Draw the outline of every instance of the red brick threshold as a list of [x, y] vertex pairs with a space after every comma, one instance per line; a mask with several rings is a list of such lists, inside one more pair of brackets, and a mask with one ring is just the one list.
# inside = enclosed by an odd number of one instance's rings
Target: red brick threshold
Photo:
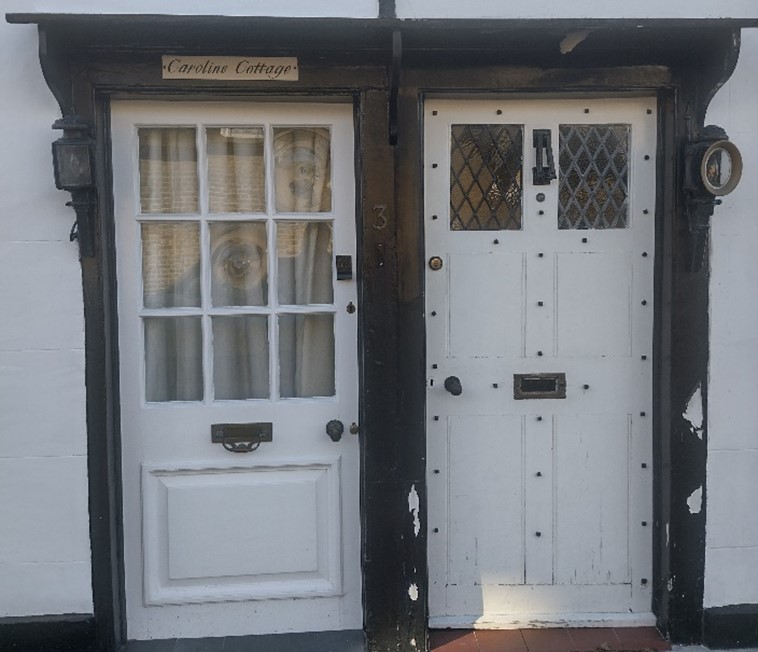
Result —
[[430, 635], [431, 650], [435, 652], [600, 652], [604, 651], [623, 652], [664, 651], [672, 650], [670, 644], [663, 638], [655, 627], [632, 627], [630, 628], [565, 628], [502, 630], [431, 630]]

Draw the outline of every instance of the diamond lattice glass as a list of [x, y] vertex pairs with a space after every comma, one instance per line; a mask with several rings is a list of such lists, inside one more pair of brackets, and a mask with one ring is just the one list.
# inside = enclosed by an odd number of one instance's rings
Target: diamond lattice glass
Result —
[[523, 127], [519, 125], [451, 125], [450, 209], [450, 229], [457, 231], [521, 230], [522, 226], [522, 159]]
[[564, 124], [559, 127], [559, 186], [558, 229], [603, 229], [626, 228], [628, 224], [629, 161], [630, 125], [620, 124], [576, 125]]

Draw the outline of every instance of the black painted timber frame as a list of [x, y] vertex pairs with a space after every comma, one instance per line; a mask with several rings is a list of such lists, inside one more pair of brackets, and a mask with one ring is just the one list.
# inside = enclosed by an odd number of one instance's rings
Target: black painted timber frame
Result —
[[[423, 101], [428, 96], [502, 97], [656, 95], [659, 109], [654, 381], [654, 609], [660, 629], [676, 642], [702, 641], [705, 510], [691, 515], [685, 499], [705, 482], [706, 431], [696, 438], [682, 416], [695, 389], [707, 390], [709, 269], [691, 273], [686, 263], [691, 240], [684, 214], [683, 153], [702, 128], [707, 104], [734, 69], [739, 49], [739, 24], [734, 21], [416, 21], [396, 21], [386, 12], [375, 20], [221, 18], [217, 16], [145, 16], [7, 15], [9, 22], [39, 24], [41, 69], [64, 114], [90, 120], [95, 141], [98, 204], [94, 213], [95, 252], [81, 259], [85, 324], [90, 529], [93, 572], [94, 625], [88, 629], [93, 650], [120, 650], [125, 641], [120, 475], [119, 388], [109, 110], [111, 98], [251, 100], [269, 98], [309, 101], [343, 99], [355, 107], [358, 249], [361, 442], [361, 505], [364, 623], [368, 648], [376, 652], [427, 649], [427, 591], [425, 454], [425, 403], [426, 383], [423, 256]], [[300, 82], [229, 82], [161, 80], [161, 53], [286, 55], [300, 58]], [[558, 45], [569, 30], [593, 29], [572, 54], [560, 55]], [[407, 497], [415, 488], [420, 498], [422, 529], [416, 537]], [[391, 72], [393, 33], [402, 32], [402, 65]], [[389, 145], [388, 115], [397, 115], [397, 146]], [[393, 74], [398, 75], [397, 104], [389, 107]], [[417, 601], [407, 594], [411, 582], [420, 589]], [[0, 621], [0, 631], [13, 631], [14, 623]], [[37, 645], [29, 633], [26, 649]]]

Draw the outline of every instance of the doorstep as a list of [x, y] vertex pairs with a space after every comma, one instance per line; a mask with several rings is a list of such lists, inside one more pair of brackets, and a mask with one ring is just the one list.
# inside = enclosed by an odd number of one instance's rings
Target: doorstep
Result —
[[131, 641], [126, 645], [125, 652], [365, 652], [365, 634], [359, 630], [316, 632], [272, 635], [241, 636], [189, 639], [177, 639], [142, 641]]
[[610, 651], [619, 652], [668, 651], [672, 648], [655, 627], [633, 627], [629, 628], [561, 628], [506, 630], [431, 630], [430, 635], [430, 649], [434, 652], [587, 652]]

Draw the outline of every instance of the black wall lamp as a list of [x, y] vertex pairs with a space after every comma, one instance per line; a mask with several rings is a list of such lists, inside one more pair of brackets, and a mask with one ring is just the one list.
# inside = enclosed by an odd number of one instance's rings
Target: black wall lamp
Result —
[[698, 271], [702, 268], [705, 252], [706, 238], [714, 208], [721, 203], [720, 197], [728, 194], [736, 188], [741, 178], [743, 165], [740, 151], [728, 138], [727, 134], [721, 127], [710, 125], [703, 128], [698, 136], [687, 148], [685, 156], [685, 177], [686, 209], [691, 242], [689, 267], [693, 271]]
[[63, 136], [52, 143], [53, 164], [55, 183], [57, 188], [71, 193], [72, 200], [66, 204], [75, 210], [76, 220], [70, 235], [70, 239], [79, 241], [81, 258], [94, 255], [93, 211], [96, 205], [96, 200], [93, 147], [93, 141], [90, 136], [90, 124], [75, 115], [68, 115], [56, 121], [51, 128], [63, 130]]

